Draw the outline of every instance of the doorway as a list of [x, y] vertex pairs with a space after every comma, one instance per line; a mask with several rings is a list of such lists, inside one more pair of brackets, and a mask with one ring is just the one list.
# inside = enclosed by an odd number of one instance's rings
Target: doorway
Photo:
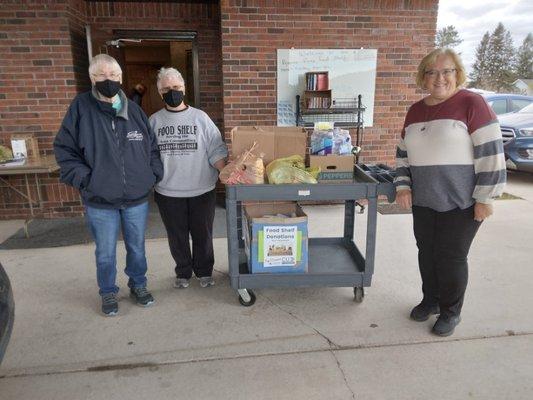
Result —
[[196, 39], [196, 32], [150, 31], [116, 30], [111, 38], [92, 27], [88, 27], [87, 32], [88, 46], [94, 55], [101, 53], [105, 53], [115, 57], [123, 69], [123, 88], [127, 96], [131, 96], [136, 84], [141, 83], [146, 87], [146, 92], [142, 97], [141, 106], [148, 116], [164, 107], [164, 103], [157, 89], [157, 74], [161, 67], [175, 67], [182, 75], [185, 82], [185, 102], [192, 106], [198, 106], [199, 100], [198, 65]]
[[129, 96], [136, 84], [141, 83], [147, 88], [146, 92], [142, 98], [141, 106], [148, 116], [164, 107], [164, 103], [159, 95], [156, 83], [157, 81], [157, 74], [161, 67], [174, 67], [181, 73], [185, 81], [186, 88], [185, 103], [195, 106], [194, 89], [194, 81], [191, 67], [192, 49], [192, 42], [166, 41], [143, 41], [139, 43], [128, 42], [122, 47], [124, 76], [123, 77], [123, 87]]

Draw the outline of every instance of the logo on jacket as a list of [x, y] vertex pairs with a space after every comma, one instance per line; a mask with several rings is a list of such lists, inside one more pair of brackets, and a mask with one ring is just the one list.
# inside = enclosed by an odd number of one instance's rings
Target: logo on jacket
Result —
[[128, 132], [126, 136], [129, 141], [142, 141], [143, 139], [143, 134], [137, 131], [130, 131], [132, 132]]

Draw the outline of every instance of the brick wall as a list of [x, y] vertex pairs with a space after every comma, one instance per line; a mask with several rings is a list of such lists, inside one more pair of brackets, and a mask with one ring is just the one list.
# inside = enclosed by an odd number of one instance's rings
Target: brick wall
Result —
[[[86, 2], [82, 0], [30, 1], [3, 0], [0, 12], [0, 115], [0, 143], [10, 145], [10, 134], [22, 132], [32, 132], [38, 139], [41, 154], [53, 154], [52, 143], [68, 106], [77, 93], [88, 89], [90, 85], [87, 74], [88, 65], [85, 30], [86, 23], [108, 33], [111, 40], [112, 29], [194, 30], [198, 32], [201, 106], [221, 128], [223, 123], [221, 77], [220, 20], [218, 4], [195, 4], [120, 2]], [[41, 176], [41, 192], [44, 200], [42, 209], [36, 211], [37, 216], [46, 218], [76, 216], [81, 214], [83, 210], [77, 191], [60, 183], [57, 173]], [[30, 211], [26, 200], [16, 192], [0, 186], [0, 219], [28, 217]], [[22, 177], [6, 177], [9, 183], [25, 193], [25, 185]], [[31, 175], [30, 180], [31, 197], [37, 198], [37, 188]]]
[[[227, 134], [235, 125], [276, 124], [276, 49], [281, 48], [377, 48], [378, 52], [374, 127], [365, 131], [363, 162], [381, 161], [392, 162], [395, 145], [407, 107], [421, 96], [414, 85], [414, 76], [419, 59], [432, 47], [435, 32], [438, 0], [404, 0], [221, 0], [219, 4], [155, 2], [87, 2], [80, 0], [35, 1], [3, 0], [0, 12], [0, 119], [0, 143], [7, 144], [12, 133], [31, 132], [38, 138], [41, 154], [52, 154], [52, 142], [66, 109], [75, 95], [88, 87], [86, 50], [84, 26], [87, 22], [110, 35], [114, 29], [194, 30], [198, 32], [201, 106]], [[36, 215], [46, 217], [79, 215], [82, 209], [77, 192], [59, 183], [57, 173], [42, 177], [43, 209]], [[29, 213], [27, 202], [13, 191], [0, 187], [0, 218], [26, 217]], [[23, 179], [10, 177], [8, 181], [24, 192]], [[32, 185], [32, 196], [36, 197], [36, 186]]]
[[[0, 143], [10, 146], [10, 138], [13, 133], [32, 133], [37, 138], [41, 154], [52, 154], [52, 142], [67, 107], [71, 100], [77, 93], [78, 82], [73, 65], [73, 54], [71, 28], [71, 1], [3, 1], [0, 13], [0, 67], [0, 117], [2, 121], [0, 128]], [[44, 217], [78, 215], [82, 211], [77, 192], [58, 183], [58, 174], [41, 176], [41, 190], [44, 201], [42, 210], [36, 214]], [[29, 207], [26, 200], [13, 191], [3, 187], [0, 191], [0, 218], [21, 218], [29, 215]], [[20, 176], [5, 178], [14, 186], [25, 193], [24, 179]], [[37, 198], [37, 188], [30, 176], [30, 191], [33, 198]], [[75, 8], [83, 7], [84, 3], [79, 1]]]
[[156, 30], [188, 30], [197, 32], [199, 68], [200, 96], [200, 102], [199, 107], [207, 113], [221, 129], [223, 125], [221, 72], [220, 23], [219, 4], [182, 4], [167, 2], [146, 2], [142, 4], [129, 2], [88, 2], [88, 22], [111, 36], [113, 30], [135, 29]]
[[422, 97], [414, 82], [417, 65], [421, 59], [433, 46], [436, 24], [438, 1], [346, 0], [329, 1], [317, 0], [221, 0], [221, 21], [223, 64], [224, 116], [226, 138], [232, 127], [239, 125], [276, 124], [276, 93], [277, 49], [300, 48], [369, 48], [378, 50], [377, 71], [373, 127], [365, 130], [361, 162], [393, 162], [395, 148], [408, 106]]

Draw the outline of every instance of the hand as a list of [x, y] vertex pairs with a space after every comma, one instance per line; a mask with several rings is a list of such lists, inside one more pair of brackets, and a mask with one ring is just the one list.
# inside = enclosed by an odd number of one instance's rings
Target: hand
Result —
[[216, 162], [215, 162], [213, 166], [217, 169], [219, 173], [220, 173], [225, 166], [226, 165], [225, 160], [225, 159], [221, 159]]
[[474, 220], [480, 222], [481, 222], [493, 214], [493, 208], [492, 204], [488, 204], [480, 203], [476, 202], [474, 208]]
[[411, 190], [407, 189], [403, 189], [396, 192], [396, 203], [400, 205], [400, 207], [407, 209], [411, 208], [412, 206], [412, 197]]

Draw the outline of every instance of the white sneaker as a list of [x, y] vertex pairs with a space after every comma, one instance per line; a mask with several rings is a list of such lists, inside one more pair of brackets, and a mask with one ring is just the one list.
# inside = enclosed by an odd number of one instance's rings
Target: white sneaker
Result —
[[190, 279], [180, 278], [176, 278], [174, 285], [175, 288], [184, 289], [188, 287], [189, 287], [190, 281]]
[[205, 288], [216, 285], [215, 284], [215, 282], [212, 276], [204, 276], [206, 277], [202, 277], [198, 278], [200, 283], [201, 288]]

